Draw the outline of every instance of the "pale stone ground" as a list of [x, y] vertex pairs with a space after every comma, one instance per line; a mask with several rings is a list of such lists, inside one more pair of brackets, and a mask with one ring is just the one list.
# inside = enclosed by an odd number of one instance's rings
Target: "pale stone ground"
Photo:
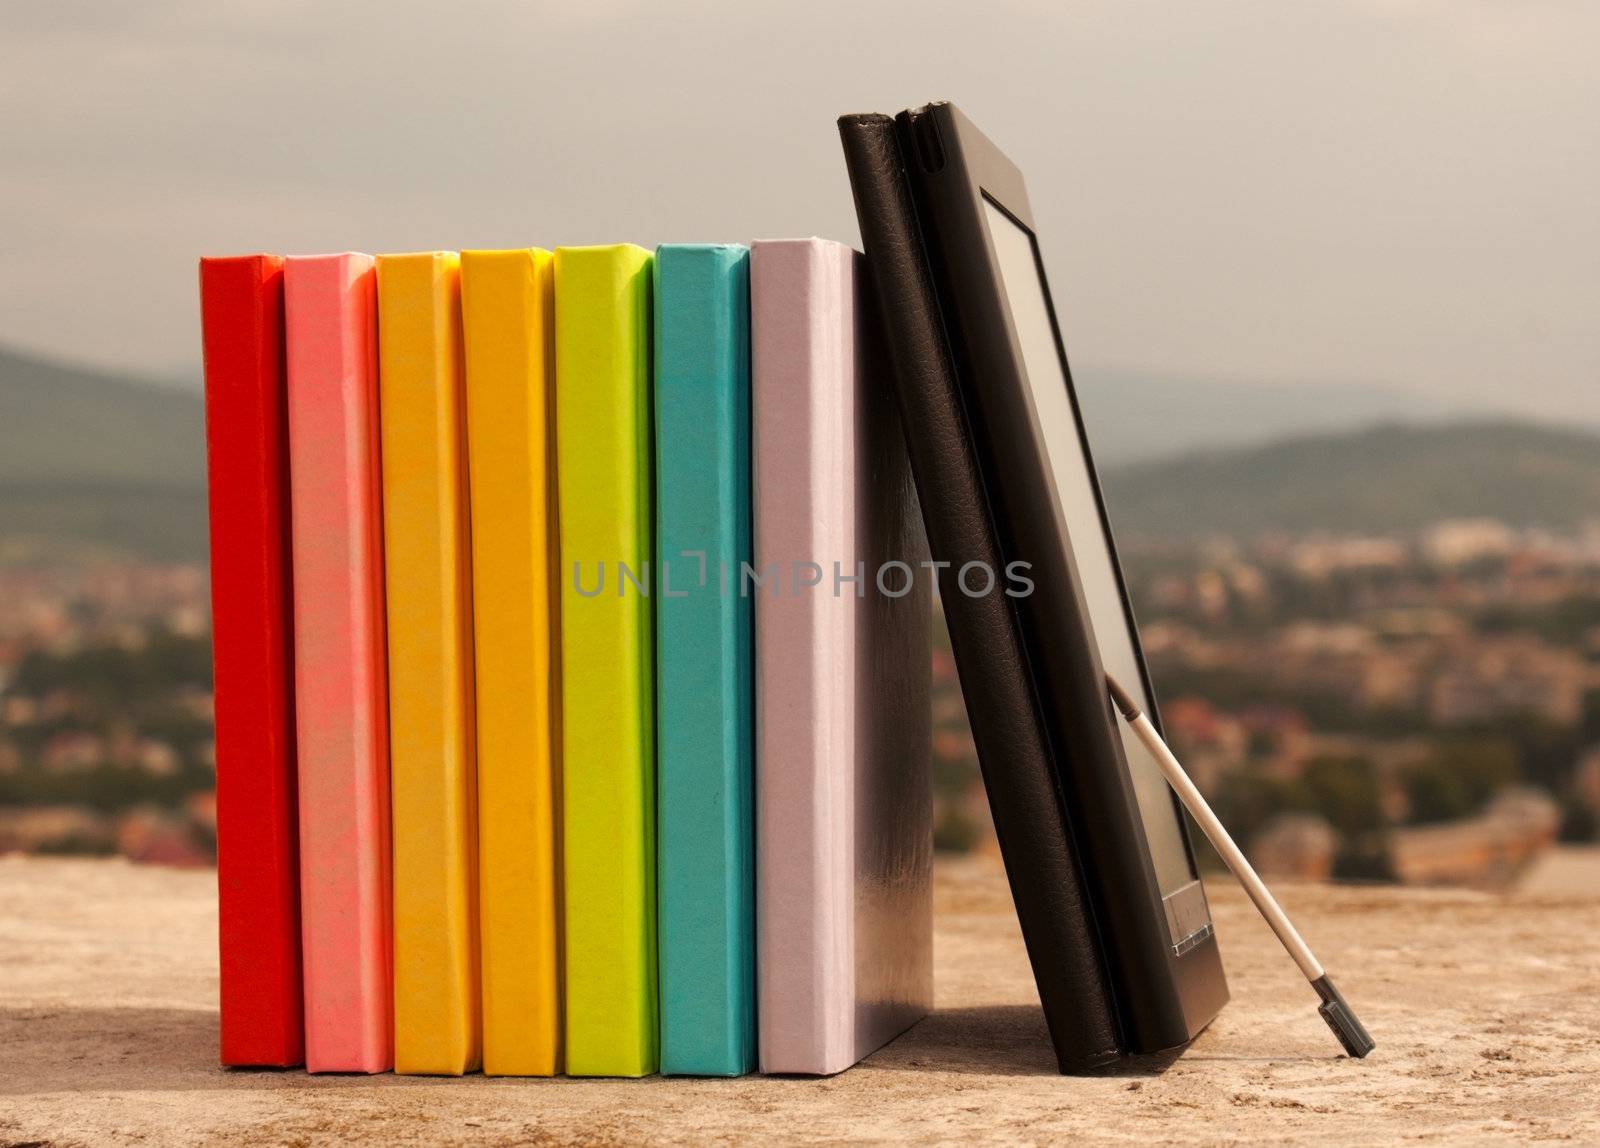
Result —
[[1281, 1143], [1473, 1142], [1500, 1139], [1600, 1142], [1600, 900], [1594, 855], [1510, 898], [1457, 892], [1299, 886], [1282, 890], [1285, 903], [1373, 1031], [1380, 1049], [1364, 1063], [1341, 1059], [1309, 992], [1237, 890], [1219, 878], [1211, 886], [1234, 1002], [1181, 1058], [1116, 1075], [1076, 1080], [1056, 1076], [1003, 879], [991, 862], [943, 864], [936, 893], [939, 1013], [860, 1066], [833, 1079], [578, 1081], [309, 1077], [299, 1072], [229, 1072], [216, 1067], [213, 875], [90, 861], [0, 860], [0, 1144], [267, 1142], [271, 1144], [872, 1142]]

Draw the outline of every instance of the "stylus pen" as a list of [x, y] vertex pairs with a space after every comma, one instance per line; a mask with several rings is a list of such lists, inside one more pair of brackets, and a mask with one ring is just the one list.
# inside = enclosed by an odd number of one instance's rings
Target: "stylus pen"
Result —
[[1363, 1058], [1375, 1048], [1374, 1041], [1326, 973], [1321, 964], [1149, 720], [1117, 681], [1108, 674], [1105, 679], [1114, 703], [1162, 769], [1166, 779], [1320, 997], [1319, 1011], [1350, 1057]]

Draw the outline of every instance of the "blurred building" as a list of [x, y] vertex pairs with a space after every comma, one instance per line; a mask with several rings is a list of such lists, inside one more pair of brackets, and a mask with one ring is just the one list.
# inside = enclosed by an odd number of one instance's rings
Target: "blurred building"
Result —
[[1502, 558], [1511, 554], [1518, 546], [1518, 534], [1505, 523], [1492, 519], [1482, 518], [1443, 521], [1424, 531], [1420, 540], [1423, 554], [1436, 565], [1457, 566], [1485, 559]]
[[1330, 878], [1339, 846], [1339, 836], [1324, 818], [1311, 814], [1285, 814], [1274, 819], [1250, 841], [1249, 858], [1263, 876], [1271, 878], [1322, 881]]
[[1534, 639], [1521, 636], [1477, 642], [1453, 653], [1433, 679], [1428, 696], [1428, 713], [1441, 726], [1477, 725], [1515, 715], [1534, 715], [1560, 727], [1576, 726], [1583, 713], [1584, 696], [1592, 675], [1583, 658], [1575, 651], [1553, 647]]
[[1527, 866], [1554, 843], [1561, 821], [1560, 810], [1548, 796], [1536, 790], [1512, 789], [1498, 796], [1481, 816], [1450, 823], [1395, 829], [1390, 844], [1391, 863], [1397, 877], [1406, 884], [1459, 885], [1501, 889], [1511, 884]]

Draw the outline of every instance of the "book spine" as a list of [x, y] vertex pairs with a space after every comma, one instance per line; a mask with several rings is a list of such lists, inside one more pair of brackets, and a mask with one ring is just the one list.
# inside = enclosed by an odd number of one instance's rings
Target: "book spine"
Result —
[[311, 1071], [379, 1072], [392, 1065], [388, 732], [380, 473], [377, 414], [376, 281], [371, 257], [349, 254], [286, 260], [284, 278], [293, 533], [295, 669], [307, 1069]]
[[749, 413], [748, 252], [745, 247], [671, 245], [656, 250], [655, 372], [657, 621], [661, 1042], [662, 1072], [702, 1075], [740, 1075], [754, 1068], [753, 715], [751, 605], [739, 589], [743, 565], [751, 559]]
[[757, 873], [760, 1065], [763, 1072], [828, 1073], [847, 1067], [854, 1060], [854, 927], [853, 922], [855, 733], [853, 711], [856, 583], [835, 594], [834, 562], [846, 577], [856, 574], [852, 545], [855, 487], [852, 389], [853, 321], [848, 247], [811, 240], [757, 242], [751, 256], [753, 429], [755, 469], [754, 564], [765, 584], [749, 588], [755, 599], [757, 706]]
[[566, 1062], [569, 1075], [639, 1076], [655, 1072], [658, 1060], [656, 943], [653, 628], [651, 609], [650, 374], [650, 253], [633, 246], [558, 249], [555, 256], [558, 474], [562, 577], [563, 808], [565, 896]]
[[304, 1059], [298, 876], [288, 470], [283, 335], [283, 279], [281, 258], [259, 255], [200, 261], [200, 280], [206, 396], [214, 658], [222, 1064], [293, 1066]]
[[459, 261], [452, 252], [378, 257], [383, 496], [390, 696], [394, 908], [395, 1068], [400, 1073], [459, 1074], [479, 1067], [481, 1037], [477, 905], [476, 791], [470, 549], [464, 443]]
[[558, 544], [550, 421], [554, 406], [553, 256], [541, 250], [463, 252], [461, 262], [471, 509], [474, 650], [476, 683], [480, 922], [483, 986], [483, 1069], [490, 1075], [552, 1075], [560, 1070], [559, 889], [557, 826], [559, 774], [559, 621], [553, 581]]
[[864, 258], [852, 251], [844, 273], [850, 302], [844, 322], [853, 323], [854, 337], [848, 386], [854, 417], [853, 457], [854, 491], [853, 552], [858, 562], [854, 619], [856, 638], [853, 707], [856, 752], [854, 786], [854, 1040], [850, 1063], [869, 1055], [926, 1015], [933, 1004], [932, 935], [931, 624], [932, 582], [920, 576], [926, 567], [927, 549], [903, 432], [887, 382], [879, 315], [868, 288]]

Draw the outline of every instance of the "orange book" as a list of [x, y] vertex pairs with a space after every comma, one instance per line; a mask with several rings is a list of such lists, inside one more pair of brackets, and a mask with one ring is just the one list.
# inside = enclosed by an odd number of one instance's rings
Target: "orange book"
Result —
[[492, 1075], [550, 1075], [560, 1070], [561, 1005], [559, 971], [559, 713], [558, 586], [553, 569], [557, 548], [552, 414], [554, 395], [552, 256], [543, 250], [465, 251], [461, 259], [473, 555], [473, 606], [477, 726], [480, 928], [483, 979], [484, 1071]]
[[390, 695], [391, 787], [393, 821], [395, 1068], [400, 1073], [459, 1074], [479, 1067], [481, 1045], [475, 754], [470, 545], [464, 441], [459, 261], [454, 252], [379, 256], [378, 266], [383, 494]]

